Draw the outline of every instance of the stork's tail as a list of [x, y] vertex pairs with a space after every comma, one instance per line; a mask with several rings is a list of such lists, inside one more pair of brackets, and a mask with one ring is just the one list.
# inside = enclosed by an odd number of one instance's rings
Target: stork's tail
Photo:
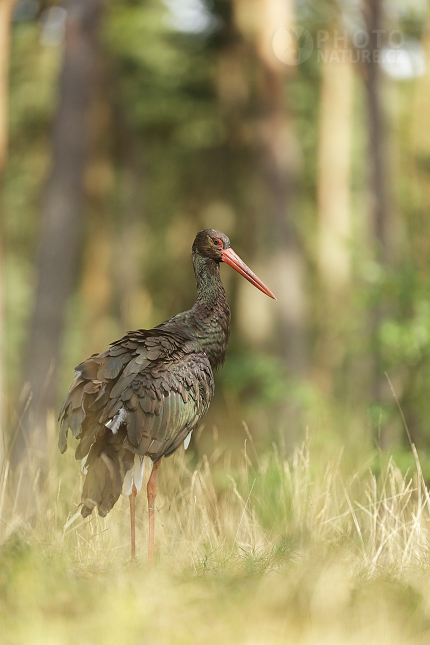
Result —
[[125, 429], [114, 434], [107, 429], [92, 445], [85, 462], [86, 475], [82, 493], [82, 516], [86, 517], [92, 513], [93, 509], [97, 506], [99, 515], [103, 517], [111, 510], [121, 494], [124, 482], [127, 477], [129, 471], [133, 468], [135, 456], [132, 452], [124, 447]]

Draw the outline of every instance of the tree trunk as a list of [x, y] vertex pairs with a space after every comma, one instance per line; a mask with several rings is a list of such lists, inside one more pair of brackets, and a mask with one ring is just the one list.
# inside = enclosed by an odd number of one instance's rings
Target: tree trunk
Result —
[[[289, 1], [261, 0], [250, 6], [237, 0], [234, 4], [236, 22], [239, 28], [253, 43], [256, 68], [257, 87], [254, 99], [254, 121], [253, 125], [256, 181], [262, 190], [263, 196], [260, 206], [266, 214], [264, 228], [256, 233], [260, 241], [259, 246], [270, 250], [271, 261], [266, 277], [278, 300], [276, 308], [264, 301], [254, 302], [253, 294], [248, 296], [248, 305], [242, 308], [246, 315], [246, 325], [260, 330], [264, 328], [272, 330], [271, 336], [279, 339], [277, 350], [284, 358], [290, 372], [296, 375], [305, 375], [308, 364], [307, 339], [307, 305], [304, 284], [304, 264], [295, 223], [292, 216], [295, 187], [296, 147], [288, 111], [284, 99], [285, 84], [295, 68], [281, 62], [275, 56], [272, 45], [273, 36], [279, 28], [293, 25], [294, 17], [293, 3]], [[278, 328], [278, 333], [273, 333], [274, 326]]]
[[6, 163], [8, 143], [8, 107], [9, 85], [9, 64], [10, 42], [10, 31], [12, 11], [15, 4], [15, 0], [0, 0], [0, 177], [2, 176]]
[[326, 62], [321, 62], [322, 72], [319, 130], [318, 173], [317, 189], [318, 207], [318, 243], [317, 254], [318, 278], [321, 291], [318, 301], [318, 338], [315, 364], [317, 381], [325, 393], [330, 394], [333, 389], [333, 380], [337, 369], [341, 366], [345, 353], [345, 326], [349, 312], [350, 303], [349, 295], [351, 260], [349, 247], [351, 233], [350, 202], [351, 139], [353, 111], [353, 75], [352, 64], [347, 60], [342, 60], [332, 42], [328, 43], [324, 52]]
[[[304, 263], [293, 215], [295, 184], [294, 163], [292, 151], [295, 147], [291, 128], [283, 101], [284, 77], [267, 66], [265, 72], [266, 81], [265, 85], [263, 118], [260, 122], [259, 160], [260, 170], [266, 197], [266, 230], [264, 236], [271, 254], [269, 282], [278, 300], [277, 311], [272, 310], [272, 315], [276, 315], [279, 332], [277, 349], [284, 358], [291, 374], [304, 376], [307, 370], [307, 307], [304, 286]], [[267, 308], [271, 303], [262, 303]]]
[[[365, 14], [369, 39], [370, 60], [367, 60], [364, 68], [368, 123], [368, 142], [370, 209], [370, 233], [373, 243], [373, 256], [385, 273], [394, 265], [394, 256], [395, 246], [393, 236], [395, 230], [388, 192], [388, 171], [387, 126], [382, 95], [382, 80], [379, 62], [381, 53], [380, 34], [383, 28], [382, 0], [367, 0], [365, 6]], [[370, 395], [377, 403], [386, 404], [392, 401], [392, 395], [386, 378], [378, 335], [381, 322], [390, 315], [389, 304], [382, 293], [370, 316], [370, 332], [372, 337], [373, 377], [372, 391]], [[385, 426], [380, 433], [381, 447], [385, 448], [391, 443], [390, 428]], [[393, 438], [397, 439], [397, 430]]]
[[390, 258], [390, 224], [388, 216], [389, 206], [387, 179], [386, 121], [384, 113], [381, 92], [381, 71], [379, 63], [381, 48], [379, 41], [382, 24], [382, 0], [367, 0], [365, 9], [369, 40], [370, 59], [365, 64], [365, 85], [367, 100], [369, 143], [369, 179], [371, 198], [371, 219], [374, 237], [377, 246], [376, 251], [377, 258], [382, 264], [386, 264]]
[[[9, 85], [9, 62], [11, 15], [16, 0], [0, 0], [0, 214], [2, 210], [1, 192], [2, 190], [4, 171], [6, 166], [8, 143], [8, 107]], [[4, 393], [5, 389], [4, 376], [4, 341], [3, 318], [3, 282], [2, 271], [3, 265], [2, 242], [2, 231], [0, 231], [0, 471], [1, 473], [3, 463], [5, 450], [4, 431]]]
[[94, 88], [97, 84], [99, 68], [98, 63], [99, 51], [98, 34], [102, 8], [102, 0], [69, 0], [66, 6], [67, 13], [64, 59], [60, 81], [59, 102], [53, 130], [52, 170], [47, 184], [43, 214], [40, 248], [37, 263], [38, 280], [23, 369], [23, 380], [27, 393], [26, 409], [12, 447], [12, 462], [15, 468], [20, 462], [29, 463], [29, 457], [36, 457], [37, 467], [43, 467], [46, 451], [46, 421], [47, 411], [55, 406], [57, 391], [57, 374], [67, 301], [72, 289], [77, 267], [80, 232], [83, 209], [83, 179], [89, 143], [89, 114]]

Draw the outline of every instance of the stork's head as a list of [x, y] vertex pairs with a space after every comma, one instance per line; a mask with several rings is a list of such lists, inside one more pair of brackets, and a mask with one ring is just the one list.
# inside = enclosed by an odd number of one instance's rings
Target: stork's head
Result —
[[218, 230], [214, 229], [205, 229], [197, 234], [193, 244], [192, 251], [193, 253], [212, 260], [219, 263], [224, 262], [231, 266], [251, 283], [261, 291], [270, 297], [276, 300], [274, 295], [240, 258], [233, 250], [229, 239], [225, 234]]

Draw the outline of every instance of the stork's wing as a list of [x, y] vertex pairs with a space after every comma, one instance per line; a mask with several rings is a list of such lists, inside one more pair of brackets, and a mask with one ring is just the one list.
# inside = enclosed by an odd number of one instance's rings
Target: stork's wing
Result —
[[75, 453], [78, 460], [84, 458], [99, 437], [118, 433], [120, 427], [126, 429], [124, 447], [134, 453], [141, 455], [149, 454], [154, 461], [165, 455], [172, 454], [207, 411], [214, 388], [212, 372], [209, 362], [200, 345], [193, 339], [177, 334], [154, 330], [148, 331], [141, 330], [129, 334], [101, 354], [94, 355], [76, 368], [76, 378], [69, 391], [60, 413], [61, 427], [59, 446], [61, 452], [66, 451], [68, 428], [80, 441]]
[[155, 461], [174, 452], [206, 412], [214, 389], [212, 370], [208, 359], [198, 342], [182, 333], [174, 333], [163, 329], [130, 333], [101, 354], [94, 355], [76, 368], [76, 378], [69, 391], [60, 413], [61, 428], [59, 442], [60, 452], [66, 451], [68, 430], [80, 440], [75, 453], [76, 458], [85, 460], [86, 477], [83, 488], [81, 513], [85, 518], [97, 505], [100, 515], [105, 516], [119, 498], [126, 473], [132, 468], [135, 455], [148, 455]]

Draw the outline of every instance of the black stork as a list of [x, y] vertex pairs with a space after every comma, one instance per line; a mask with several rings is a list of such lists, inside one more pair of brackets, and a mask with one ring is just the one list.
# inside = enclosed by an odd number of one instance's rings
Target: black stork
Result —
[[147, 486], [149, 521], [149, 539], [148, 558], [152, 563], [154, 550], [154, 509], [157, 481], [161, 458], [172, 455], [183, 442], [187, 446], [192, 432], [207, 411], [214, 391], [213, 371], [224, 363], [230, 328], [230, 311], [220, 274], [220, 263], [225, 261], [262, 292], [276, 300], [274, 295], [234, 252], [227, 236], [216, 229], [206, 229], [197, 234], [192, 247], [192, 258], [197, 285], [197, 299], [190, 310], [176, 315], [150, 330], [139, 329], [128, 333], [102, 353], [93, 355], [76, 367], [75, 377], [60, 412], [61, 429], [58, 446], [62, 454], [67, 448], [68, 428], [79, 441], [75, 455], [86, 475], [82, 493], [82, 516], [87, 517], [97, 505], [99, 515], [105, 517], [122, 493], [129, 496], [131, 523], [131, 558], [135, 560], [135, 497], [142, 484], [144, 455], [154, 462]]

